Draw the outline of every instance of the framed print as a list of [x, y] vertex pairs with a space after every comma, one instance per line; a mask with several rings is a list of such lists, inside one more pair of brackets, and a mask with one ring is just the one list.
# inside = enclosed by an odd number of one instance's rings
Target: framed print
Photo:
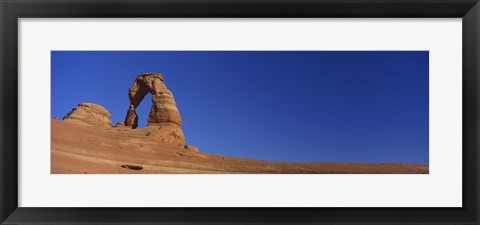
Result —
[[454, 1], [435, 0], [393, 1], [226, 1], [77, 1], [1, 1], [1, 155], [0, 224], [168, 224], [272, 224], [281, 223], [304, 224], [478, 224], [479, 65], [479, 4], [477, 0]]

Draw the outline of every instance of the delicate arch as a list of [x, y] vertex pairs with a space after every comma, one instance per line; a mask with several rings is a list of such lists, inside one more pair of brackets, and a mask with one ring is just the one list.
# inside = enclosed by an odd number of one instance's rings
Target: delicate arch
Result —
[[152, 105], [148, 119], [148, 124], [172, 123], [182, 126], [182, 121], [174, 99], [173, 94], [169, 91], [164, 82], [164, 76], [158, 73], [144, 73], [137, 77], [129, 90], [130, 105], [124, 122], [126, 126], [132, 126], [132, 128], [138, 127], [138, 116], [135, 110], [143, 99], [150, 92], [152, 96]]

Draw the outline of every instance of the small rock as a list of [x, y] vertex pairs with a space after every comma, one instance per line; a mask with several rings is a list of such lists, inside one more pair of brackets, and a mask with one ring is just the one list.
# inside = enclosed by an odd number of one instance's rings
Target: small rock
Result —
[[198, 148], [194, 146], [190, 145], [185, 145], [184, 148], [191, 151], [196, 152], [200, 152]]

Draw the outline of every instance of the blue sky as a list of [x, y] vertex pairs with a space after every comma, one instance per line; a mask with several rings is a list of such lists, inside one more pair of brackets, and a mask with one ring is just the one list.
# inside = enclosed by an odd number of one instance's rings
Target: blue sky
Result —
[[[379, 162], [428, 163], [428, 113], [429, 51], [52, 51], [52, 116], [61, 118], [80, 102], [92, 102], [103, 106], [112, 114], [112, 123], [123, 122], [129, 105], [128, 91], [137, 75], [146, 72], [158, 72], [164, 74], [166, 85], [173, 93], [183, 120], [183, 129], [188, 144], [196, 146], [203, 152], [238, 157], [276, 161], [305, 162], [321, 161], [326, 162]], [[151, 97], [149, 93], [137, 109], [139, 117], [139, 127], [145, 127], [151, 104]]]

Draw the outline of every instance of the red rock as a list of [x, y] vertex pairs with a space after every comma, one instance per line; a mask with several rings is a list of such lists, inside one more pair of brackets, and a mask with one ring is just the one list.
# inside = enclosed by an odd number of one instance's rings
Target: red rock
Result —
[[146, 128], [146, 135], [159, 141], [172, 144], [181, 147], [185, 146], [185, 138], [181, 128], [182, 120], [174, 98], [172, 93], [166, 86], [164, 82], [164, 75], [157, 73], [143, 73], [136, 78], [129, 90], [130, 105], [126, 117], [124, 124], [133, 128], [137, 128], [138, 124], [138, 116], [135, 110], [147, 94], [150, 93], [151, 95], [152, 106], [148, 118], [148, 124]]
[[63, 117], [63, 120], [68, 121], [72, 121], [87, 125], [103, 127], [112, 127], [111, 116], [109, 112], [103, 107], [97, 104], [91, 103], [80, 103], [77, 107], [72, 109], [68, 114]]
[[185, 149], [195, 152], [200, 152], [198, 148], [194, 146], [189, 145], [185, 145]]
[[170, 90], [168, 90], [164, 82], [164, 76], [158, 73], [145, 73], [138, 76], [130, 88], [129, 92], [130, 106], [126, 116], [125, 125], [135, 128], [137, 127], [136, 121], [138, 121], [138, 116], [135, 111], [135, 110], [143, 99], [148, 93], [151, 93], [152, 105], [148, 119], [148, 123], [174, 123], [182, 126], [182, 121], [173, 96]]
[[138, 115], [137, 115], [133, 105], [130, 105], [129, 110], [128, 109], [124, 124], [126, 126], [130, 126], [134, 129], [138, 127]]

